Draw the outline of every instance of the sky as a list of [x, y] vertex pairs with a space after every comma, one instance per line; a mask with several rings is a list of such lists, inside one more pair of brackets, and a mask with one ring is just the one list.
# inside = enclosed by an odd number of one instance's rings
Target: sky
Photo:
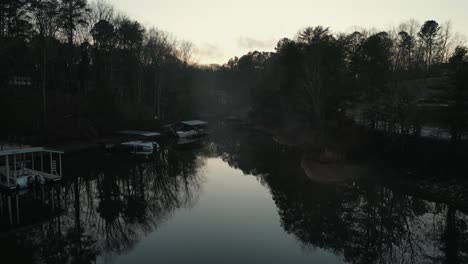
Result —
[[223, 64], [235, 55], [239, 57], [252, 50], [267, 51], [273, 51], [278, 40], [284, 37], [293, 38], [302, 27], [321, 25], [328, 27], [334, 32], [351, 32], [358, 28], [388, 30], [409, 19], [415, 19], [422, 23], [427, 20], [436, 20], [441, 24], [447, 21], [452, 23], [453, 31], [468, 37], [468, 0], [393, 0], [389, 1], [375, 0], [269, 0], [128, 0], [106, 0], [119, 11], [124, 13], [148, 27], [154, 26], [171, 34], [177, 39], [191, 41], [196, 47], [195, 60], [201, 64]]

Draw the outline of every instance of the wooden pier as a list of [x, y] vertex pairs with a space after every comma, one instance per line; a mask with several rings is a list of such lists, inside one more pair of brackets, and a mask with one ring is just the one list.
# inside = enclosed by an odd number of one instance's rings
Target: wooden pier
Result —
[[62, 153], [64, 152], [41, 147], [19, 146], [8, 145], [0, 147], [0, 188], [8, 190], [13, 190], [17, 189], [17, 178], [20, 177], [30, 175], [39, 175], [43, 177], [45, 181], [52, 182], [60, 181], [62, 177]]

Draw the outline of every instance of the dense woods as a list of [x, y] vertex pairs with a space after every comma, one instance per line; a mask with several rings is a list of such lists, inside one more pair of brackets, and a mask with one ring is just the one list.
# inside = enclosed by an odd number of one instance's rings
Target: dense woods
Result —
[[1, 99], [2, 124], [4, 136], [18, 136], [45, 132], [50, 136], [94, 137], [100, 132], [105, 132], [117, 127], [156, 123], [154, 120], [171, 120], [189, 116], [194, 106], [191, 97], [197, 83], [194, 76], [206, 70], [192, 66], [193, 44], [183, 41], [178, 41], [168, 33], [155, 28], [145, 28], [140, 23], [114, 11], [113, 7], [102, 1], [88, 3], [84, 0], [48, 0], [26, 1], [11, 0], [0, 3], [0, 10]]
[[280, 126], [307, 123], [324, 132], [335, 121], [345, 118], [374, 129], [398, 134], [421, 136], [428, 127], [444, 137], [445, 133], [456, 143], [466, 139], [468, 79], [467, 48], [463, 46], [463, 38], [451, 30], [450, 23], [440, 24], [432, 19], [420, 24], [412, 19], [388, 31], [362, 30], [349, 33], [334, 33], [331, 29], [321, 26], [310, 27], [300, 30], [294, 38], [283, 38], [278, 42], [274, 52], [253, 51], [239, 58], [235, 57], [223, 65], [202, 66], [195, 63], [193, 57], [196, 48], [190, 42], [177, 40], [170, 34], [155, 28], [148, 28], [115, 10], [112, 6], [100, 0], [89, 3], [85, 0], [6, 0], [0, 4], [0, 77], [1, 93], [0, 106], [3, 137], [24, 137], [41, 134], [56, 139], [60, 137], [94, 137], [118, 128], [157, 126], [162, 123], [188, 118], [208, 116], [248, 115], [249, 119], [266, 122], [273, 120]]
[[252, 52], [239, 58], [232, 59], [223, 68], [231, 78], [242, 83], [237, 86], [245, 88], [239, 93], [249, 93], [254, 100], [254, 117], [265, 120], [273, 120], [283, 125], [308, 122], [321, 129], [326, 129], [330, 123], [344, 117], [371, 128], [398, 134], [421, 136], [423, 126], [436, 130], [446, 131], [455, 143], [461, 141], [466, 130], [467, 119], [467, 50], [451, 31], [449, 22], [441, 26], [436, 21], [427, 21], [421, 26], [414, 21], [410, 21], [389, 32], [356, 31], [350, 34], [333, 34], [330, 29], [321, 26], [305, 28], [298, 33], [295, 39], [284, 38], [277, 43], [276, 52]]

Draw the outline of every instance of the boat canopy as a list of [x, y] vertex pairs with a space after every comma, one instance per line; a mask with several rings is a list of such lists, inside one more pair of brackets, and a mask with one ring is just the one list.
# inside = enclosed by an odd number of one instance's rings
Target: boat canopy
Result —
[[153, 143], [151, 142], [135, 141], [131, 141], [127, 142], [121, 143], [121, 145], [130, 146], [149, 146], [153, 147]]
[[205, 125], [209, 123], [199, 120], [190, 120], [188, 121], [183, 121], [180, 123], [187, 125], [194, 126]]
[[20, 154], [27, 154], [39, 152], [46, 152], [63, 154], [64, 152], [59, 150], [55, 150], [47, 148], [41, 147], [21, 146], [22, 147], [16, 146], [10, 146], [6, 145], [8, 146], [1, 146], [0, 149], [0, 156], [6, 156]]
[[153, 137], [157, 137], [161, 135], [159, 132], [149, 131], [128, 130], [122, 130], [124, 131], [116, 131], [113, 133], [128, 135], [136, 136]]

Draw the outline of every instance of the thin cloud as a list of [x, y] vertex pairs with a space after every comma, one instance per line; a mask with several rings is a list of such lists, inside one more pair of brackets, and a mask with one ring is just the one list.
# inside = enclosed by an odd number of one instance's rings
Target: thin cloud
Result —
[[209, 43], [205, 43], [202, 45], [197, 47], [197, 53], [200, 58], [213, 60], [214, 59], [218, 59], [223, 57], [223, 52], [219, 46], [215, 44]]
[[275, 39], [263, 40], [256, 39], [248, 37], [242, 37], [237, 39], [238, 48], [251, 50], [256, 49], [263, 49], [261, 50], [268, 49], [272, 49], [275, 45], [276, 41]]

